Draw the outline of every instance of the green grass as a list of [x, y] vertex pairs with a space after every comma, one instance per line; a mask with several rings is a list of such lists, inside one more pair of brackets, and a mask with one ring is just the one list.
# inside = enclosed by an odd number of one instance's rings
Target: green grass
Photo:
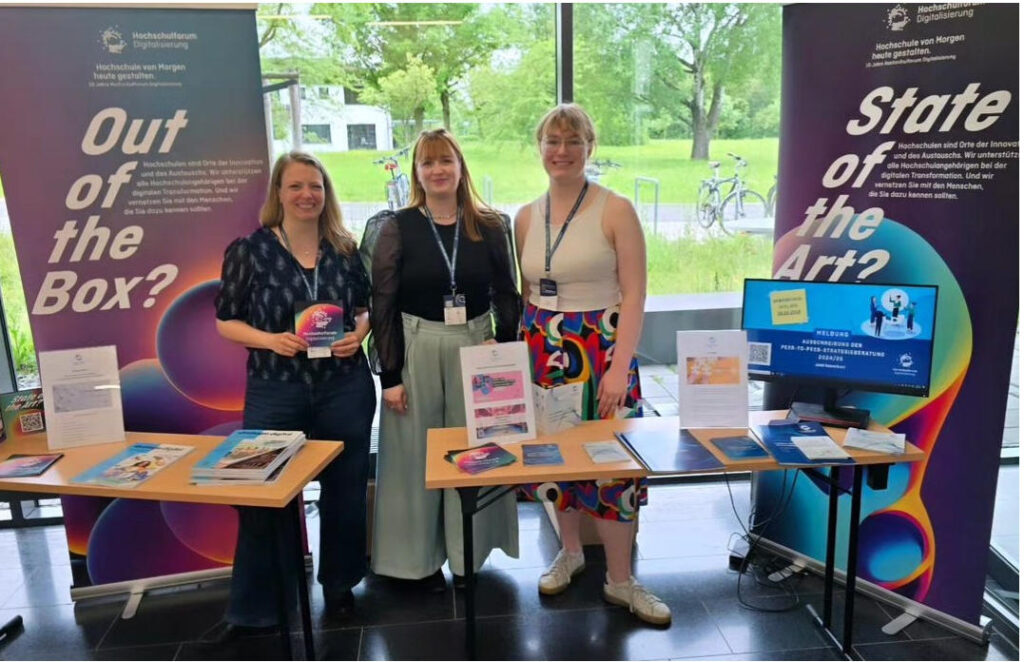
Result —
[[[690, 140], [660, 140], [636, 147], [599, 146], [593, 157], [599, 160], [611, 160], [621, 164], [621, 168], [608, 170], [601, 182], [628, 197], [633, 198], [635, 176], [653, 177], [659, 180], [661, 201], [667, 203], [695, 203], [698, 183], [712, 173], [706, 161], [689, 160]], [[466, 142], [463, 146], [467, 162], [478, 190], [483, 194], [483, 181], [488, 175], [493, 181], [495, 203], [524, 204], [541, 194], [547, 183], [535, 146], [508, 142]], [[383, 201], [387, 176], [383, 168], [371, 163], [386, 152], [353, 151], [320, 154], [343, 202]], [[778, 139], [716, 140], [711, 143], [711, 160], [720, 160], [723, 164], [721, 175], [732, 175], [732, 160], [726, 154], [731, 151], [744, 157], [750, 163], [745, 178], [749, 187], [764, 194], [772, 184], [777, 166]], [[402, 170], [410, 174], [410, 160], [400, 159]], [[653, 201], [653, 193], [646, 187], [642, 194], [645, 201]]]
[[742, 291], [744, 278], [770, 278], [772, 259], [772, 240], [766, 236], [756, 235], [740, 235], [728, 237], [714, 237], [699, 243], [688, 237], [672, 240], [647, 235], [648, 295], [704, 293]]
[[11, 349], [17, 374], [37, 373], [35, 349], [29, 325], [29, 321], [19, 269], [14, 249], [13, 240], [10, 234], [0, 234], [0, 294], [3, 298], [3, 307], [11, 342]]

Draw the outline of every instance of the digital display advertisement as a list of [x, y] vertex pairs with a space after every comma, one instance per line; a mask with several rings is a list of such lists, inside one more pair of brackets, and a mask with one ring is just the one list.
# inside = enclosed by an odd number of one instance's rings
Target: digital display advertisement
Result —
[[746, 280], [744, 293], [743, 326], [748, 332], [749, 355], [748, 368], [751, 377], [763, 379], [785, 378], [913, 395], [927, 395], [929, 388], [937, 296], [937, 288], [924, 286], [757, 280]]

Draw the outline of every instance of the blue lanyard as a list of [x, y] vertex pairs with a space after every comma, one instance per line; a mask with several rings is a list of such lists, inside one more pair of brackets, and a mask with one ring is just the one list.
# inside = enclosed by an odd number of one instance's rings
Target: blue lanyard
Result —
[[319, 243], [319, 234], [318, 237], [318, 244], [316, 260], [313, 277], [313, 285], [311, 287], [303, 269], [295, 256], [289, 240], [282, 223], [279, 227], [280, 233], [289, 252], [292, 256], [304, 285], [307, 293], [311, 301], [317, 300], [318, 286], [318, 275], [320, 254]]
[[440, 250], [449, 273], [449, 283], [451, 292], [454, 296], [456, 292], [456, 287], [455, 270], [460, 238], [460, 231], [462, 216], [462, 209], [461, 204], [457, 210], [452, 254], [450, 259], [435, 224], [434, 218], [428, 207], [425, 205], [420, 209], [428, 221], [436, 242]]
[[551, 244], [550, 191], [546, 192], [545, 223], [546, 240], [545, 263], [545, 273], [550, 276], [551, 268], [551, 259], [561, 242], [571, 221], [580, 207], [589, 187], [589, 182], [585, 181], [583, 187], [560, 230], [554, 245]]

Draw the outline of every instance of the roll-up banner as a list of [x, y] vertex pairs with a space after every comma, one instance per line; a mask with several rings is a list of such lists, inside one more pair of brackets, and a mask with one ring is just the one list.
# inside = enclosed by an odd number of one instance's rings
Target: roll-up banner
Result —
[[[926, 398], [853, 392], [842, 402], [869, 409], [875, 419], [901, 433], [929, 454], [924, 462], [893, 467], [886, 490], [864, 489], [857, 576], [974, 626], [979, 623], [1018, 307], [1019, 172], [1018, 167], [1018, 9], [1017, 5], [907, 4], [795, 4], [784, 7], [783, 87], [778, 210], [773, 272], [780, 279], [937, 285], [939, 294], [930, 393]], [[826, 486], [803, 476], [797, 480], [786, 515], [766, 530], [767, 538], [809, 557], [825, 559]], [[758, 512], [771, 512], [791, 483], [773, 475], [759, 480], [754, 496]], [[846, 567], [846, 530], [840, 529], [837, 567]], [[840, 523], [848, 518], [848, 496], [840, 497]]]
[[[38, 351], [111, 344], [117, 347], [126, 430], [215, 434], [238, 426], [244, 393], [244, 350], [217, 337], [213, 304], [224, 249], [231, 240], [254, 229], [269, 172], [254, 11], [250, 9], [38, 8], [0, 7], [0, 68], [4, 101], [0, 106], [0, 169], [36, 347]], [[231, 508], [120, 499], [64, 498], [63, 507], [76, 587], [219, 567], [232, 562], [237, 520]]]

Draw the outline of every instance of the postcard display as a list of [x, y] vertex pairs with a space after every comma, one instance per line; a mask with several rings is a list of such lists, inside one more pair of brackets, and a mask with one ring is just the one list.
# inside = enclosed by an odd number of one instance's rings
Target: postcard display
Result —
[[[143, 8], [132, 6], [36, 8], [0, 6], [0, 62], [10, 87], [20, 91], [0, 106], [0, 146], [4, 191], [35, 344], [39, 352], [98, 345], [116, 345], [125, 430], [144, 432], [225, 435], [240, 426], [243, 408], [246, 350], [218, 336], [212, 309], [225, 248], [235, 238], [251, 233], [264, 197], [269, 170], [254, 9]], [[75, 588], [218, 568], [232, 563], [238, 519], [232, 507], [122, 499], [64, 496], [62, 503]]]

